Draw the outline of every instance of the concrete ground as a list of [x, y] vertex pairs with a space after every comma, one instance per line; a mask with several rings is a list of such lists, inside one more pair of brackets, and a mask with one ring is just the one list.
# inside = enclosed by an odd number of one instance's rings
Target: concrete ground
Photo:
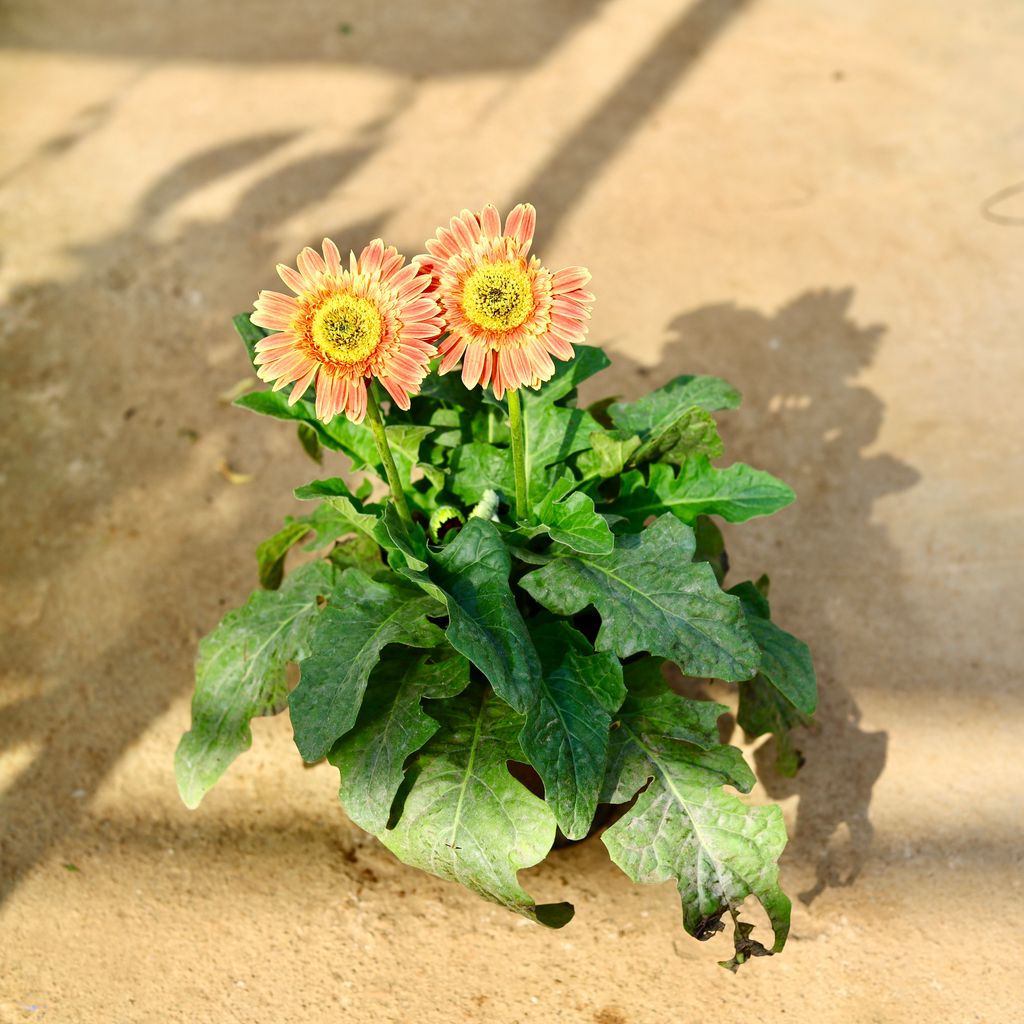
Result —
[[[2, 714], [0, 718], [0, 1022], [352, 1022], [646, 1024], [692, 1021], [1003, 1022], [1023, 1020], [1021, 667], [1024, 199], [1024, 7], [1012, 0], [697, 0], [374, 3], [369, 0], [7, 0], [0, 12], [0, 233], [2, 237]], [[255, 723], [256, 742], [195, 813], [180, 806], [172, 777], [172, 750], [187, 725], [195, 642], [256, 583], [252, 549], [295, 506], [289, 490], [313, 475], [288, 429], [224, 404], [248, 367], [227, 320], [274, 280], [273, 265], [326, 234], [355, 247], [379, 232], [411, 253], [455, 209], [526, 199], [539, 207], [539, 252], [552, 264], [589, 263], [598, 297], [592, 340], [608, 347], [615, 364], [589, 391], [633, 394], [686, 370], [726, 375], [746, 396], [725, 427], [731, 454], [789, 479], [801, 501], [778, 517], [728, 531], [738, 577], [769, 570], [779, 620], [813, 645], [823, 692], [819, 730], [801, 739], [808, 766], [794, 783], [764, 773], [759, 798], [781, 801], [792, 831], [782, 877], [797, 906], [788, 950], [731, 976], [717, 967], [726, 941], [701, 945], [684, 936], [672, 887], [632, 887], [594, 842], [557, 852], [528, 879], [538, 896], [576, 902], [577, 918], [564, 932], [548, 933], [403, 865], [344, 819], [329, 766], [302, 770], [285, 717]], [[232, 484], [223, 466], [254, 478]]]

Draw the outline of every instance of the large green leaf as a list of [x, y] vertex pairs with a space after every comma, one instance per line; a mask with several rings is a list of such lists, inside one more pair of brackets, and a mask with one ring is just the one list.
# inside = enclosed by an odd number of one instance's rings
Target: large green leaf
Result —
[[[755, 781], [737, 748], [713, 745], [713, 736], [693, 726], [706, 711], [671, 693], [655, 697], [630, 695], [618, 716], [619, 727], [613, 731], [610, 763], [616, 772], [609, 774], [603, 798], [616, 802], [629, 801], [646, 784], [631, 809], [601, 836], [614, 862], [637, 883], [675, 882], [681, 898], [685, 929], [702, 940], [721, 928], [720, 918], [728, 911], [746, 955], [768, 952], [761, 944], [749, 942], [749, 926], [738, 920], [740, 905], [753, 894], [766, 910], [774, 931], [773, 953], [783, 949], [789, 929], [790, 902], [779, 886], [777, 860], [786, 842], [785, 825], [779, 807], [751, 807], [723, 789], [727, 784], [747, 793]], [[698, 743], [679, 739], [696, 731]], [[726, 709], [720, 705], [711, 705], [719, 713]]]
[[535, 704], [528, 710], [526, 723], [519, 737], [522, 748], [544, 783], [545, 797], [563, 833], [572, 840], [585, 837], [592, 823], [605, 773], [611, 715], [619, 708], [625, 696], [621, 667], [617, 658], [609, 653], [595, 653], [584, 636], [563, 622], [552, 621], [533, 626], [531, 632], [543, 666]]
[[709, 412], [737, 408], [742, 400], [739, 392], [725, 381], [715, 377], [682, 375], [662, 387], [630, 403], [615, 403], [609, 407], [608, 413], [616, 427], [627, 432], [647, 436], [667, 428], [691, 407], [697, 406]]
[[216, 629], [200, 642], [196, 670], [196, 688], [192, 703], [192, 726], [180, 741], [175, 758], [176, 779], [183, 802], [193, 809], [237, 756], [251, 747], [252, 736], [249, 724], [253, 717], [278, 713], [287, 705], [288, 688], [286, 666], [310, 653], [309, 637], [318, 614], [318, 599], [331, 591], [336, 573], [328, 563], [319, 560], [296, 569], [278, 590], [255, 592], [242, 607], [228, 613]]
[[340, 770], [341, 778], [339, 795], [349, 817], [362, 828], [373, 833], [380, 833], [387, 825], [394, 799], [404, 777], [404, 765], [409, 756], [421, 748], [439, 728], [438, 722], [424, 713], [421, 705], [424, 698], [447, 698], [459, 694], [469, 684], [469, 662], [453, 651], [440, 648], [435, 652], [417, 654], [399, 649], [385, 655], [372, 673], [355, 726], [335, 744], [329, 755], [329, 761]]
[[746, 626], [739, 599], [721, 592], [709, 564], [690, 562], [695, 550], [693, 530], [666, 514], [640, 534], [618, 537], [614, 551], [606, 556], [584, 555], [560, 545], [553, 546], [554, 557], [547, 565], [524, 576], [520, 583], [541, 605], [560, 615], [573, 615], [592, 603], [601, 615], [602, 623], [595, 646], [598, 651], [612, 650], [622, 659], [643, 651], [671, 659], [691, 676], [708, 676], [732, 681], [750, 678], [758, 668], [759, 652]]
[[488, 899], [547, 926], [560, 927], [570, 920], [574, 911], [569, 903], [538, 905], [519, 885], [516, 872], [539, 862], [549, 851], [555, 837], [555, 820], [550, 808], [511, 776], [506, 763], [523, 758], [516, 738], [523, 725], [523, 718], [482, 686], [473, 686], [460, 697], [430, 705], [430, 713], [442, 726], [412, 762], [397, 801], [397, 822], [378, 836], [403, 862], [460, 884]]
[[614, 512], [628, 519], [637, 528], [650, 516], [670, 512], [685, 523], [692, 524], [699, 515], [718, 515], [730, 522], [741, 522], [757, 516], [770, 515], [796, 500], [794, 493], [787, 485], [770, 474], [740, 463], [721, 469], [713, 467], [705, 456], [685, 459], [677, 474], [670, 465], [660, 463], [650, 464], [648, 480], [639, 469], [622, 476], [620, 496], [609, 506]]
[[438, 646], [444, 633], [427, 618], [444, 615], [444, 608], [422, 591], [394, 574], [374, 579], [355, 567], [341, 573], [318, 620], [309, 644], [310, 652], [300, 663], [300, 682], [288, 698], [296, 745], [306, 762], [318, 761], [355, 724], [369, 676], [386, 645], [394, 643], [423, 648]]

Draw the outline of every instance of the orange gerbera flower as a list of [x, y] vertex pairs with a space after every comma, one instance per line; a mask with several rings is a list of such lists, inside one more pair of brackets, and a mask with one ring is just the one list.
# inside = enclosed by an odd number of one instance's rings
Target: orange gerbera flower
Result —
[[553, 273], [541, 265], [536, 256], [529, 256], [537, 215], [531, 204], [519, 204], [509, 213], [503, 230], [496, 207], [488, 204], [479, 215], [465, 209], [425, 244], [429, 253], [413, 260], [432, 275], [449, 335], [437, 347], [443, 357], [438, 372], [447, 373], [462, 359], [462, 378], [467, 387], [490, 385], [499, 399], [506, 390], [527, 386], [537, 387], [554, 374], [553, 356], [563, 361], [573, 358], [573, 344], [583, 341], [594, 296], [582, 288], [592, 277], [586, 268], [572, 267]]
[[297, 297], [261, 290], [251, 319], [254, 324], [277, 331], [256, 343], [258, 375], [263, 381], [274, 381], [274, 391], [296, 381], [288, 403], [295, 404], [315, 380], [316, 416], [326, 423], [341, 412], [357, 423], [364, 419], [367, 403], [366, 378], [377, 378], [400, 408], [409, 409], [409, 396], [417, 392], [435, 353], [434, 342], [443, 329], [439, 307], [426, 293], [433, 279], [414, 264], [406, 265], [404, 256], [378, 238], [365, 247], [358, 259], [351, 253], [348, 269], [343, 269], [338, 248], [330, 239], [323, 239], [323, 256], [308, 246], [297, 256], [298, 271], [279, 263], [276, 271]]

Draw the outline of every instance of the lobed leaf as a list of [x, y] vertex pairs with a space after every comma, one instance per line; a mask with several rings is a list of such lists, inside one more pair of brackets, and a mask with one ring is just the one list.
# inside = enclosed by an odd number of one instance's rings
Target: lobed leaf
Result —
[[737, 920], [738, 907], [753, 894], [767, 911], [774, 933], [773, 953], [783, 949], [789, 929], [790, 902], [779, 886], [777, 861], [786, 843], [785, 825], [779, 807], [750, 807], [723, 788], [727, 784], [747, 793], [755, 780], [737, 748], [720, 746], [705, 747], [676, 738], [692, 728], [697, 703], [669, 693], [658, 697], [630, 696], [623, 707], [612, 741], [617, 748], [609, 759], [618, 775], [610, 774], [606, 794], [619, 803], [633, 797], [639, 786], [647, 785], [630, 810], [601, 836], [612, 858], [634, 882], [652, 884], [673, 880], [680, 894], [685, 930], [699, 939], [707, 939], [721, 928], [720, 919], [728, 911], [738, 932], [743, 927], [748, 940], [750, 929]]
[[674, 660], [687, 674], [735, 681], [750, 678], [758, 668], [759, 652], [747, 628], [739, 600], [721, 591], [709, 565], [690, 562], [695, 550], [693, 530], [666, 514], [640, 534], [617, 537], [614, 550], [609, 555], [584, 555], [560, 545], [553, 546], [551, 562], [521, 578], [520, 585], [547, 609], [561, 615], [573, 615], [592, 603], [603, 618], [594, 647], [599, 651], [613, 650], [621, 659], [643, 651]]
[[516, 737], [522, 728], [523, 718], [481, 686], [475, 685], [459, 696], [430, 707], [442, 727], [413, 760], [398, 798], [399, 812], [394, 826], [377, 835], [402, 861], [447, 880], [458, 882], [485, 898], [549, 927], [561, 927], [571, 919], [574, 907], [567, 903], [538, 905], [518, 883], [517, 871], [540, 862], [551, 848], [555, 834], [555, 819], [549, 807], [512, 777], [506, 763], [522, 757]]
[[606, 518], [596, 512], [593, 499], [579, 490], [565, 495], [576, 483], [571, 477], [562, 477], [533, 509], [537, 524], [530, 532], [546, 532], [555, 541], [584, 554], [606, 554], [611, 552], [614, 546], [614, 538]]
[[642, 442], [638, 435], [622, 436], [618, 433], [604, 432], [595, 432], [590, 435], [590, 447], [580, 453], [577, 460], [577, 465], [584, 479], [600, 478], [605, 479], [619, 476]]
[[757, 516], [770, 515], [793, 502], [796, 496], [786, 484], [769, 474], [740, 463], [721, 469], [713, 467], [704, 455], [685, 459], [677, 474], [671, 466], [660, 463], [650, 464], [647, 480], [641, 470], [630, 471], [622, 477], [620, 495], [611, 504], [611, 509], [628, 520], [635, 527], [639, 527], [648, 517], [670, 512], [685, 523], [692, 524], [699, 515], [718, 515], [730, 522], [741, 522]]
[[330, 762], [339, 769], [341, 776], [339, 795], [350, 819], [368, 832], [379, 834], [387, 826], [393, 802], [405, 776], [404, 765], [409, 756], [421, 749], [439, 728], [439, 723], [423, 711], [422, 702], [425, 698], [450, 698], [463, 691], [469, 682], [469, 662], [453, 651], [440, 648], [435, 652], [414, 655], [404, 651], [387, 652], [372, 672], [355, 726], [335, 744], [329, 755]]
[[332, 589], [336, 571], [323, 560], [304, 565], [291, 574], [279, 590], [255, 592], [242, 607], [228, 613], [216, 629], [200, 642], [196, 670], [196, 688], [192, 703], [192, 724], [179, 743], [175, 758], [175, 774], [181, 798], [188, 807], [195, 808], [237, 756], [251, 747], [252, 736], [249, 724], [254, 717], [279, 713], [287, 704], [286, 665], [310, 653], [310, 635], [318, 615], [318, 599]]
[[337, 739], [345, 735], [355, 724], [369, 676], [386, 645], [394, 643], [423, 648], [438, 646], [444, 633], [427, 618], [444, 614], [443, 606], [393, 573], [375, 579], [355, 567], [342, 572], [328, 596], [310, 640], [308, 655], [300, 661], [300, 682], [290, 696], [289, 704], [296, 745], [306, 762], [314, 762], [325, 756]]

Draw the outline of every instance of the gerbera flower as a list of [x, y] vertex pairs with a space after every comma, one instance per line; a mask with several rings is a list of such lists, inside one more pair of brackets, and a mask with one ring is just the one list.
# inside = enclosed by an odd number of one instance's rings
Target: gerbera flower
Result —
[[488, 204], [479, 215], [465, 209], [426, 243], [428, 254], [415, 257], [414, 262], [431, 274], [449, 335], [437, 347], [443, 357], [438, 372], [447, 373], [462, 360], [462, 378], [467, 387], [490, 385], [499, 399], [505, 391], [525, 386], [537, 387], [554, 373], [553, 357], [564, 361], [573, 358], [573, 344], [583, 341], [594, 296], [582, 288], [592, 277], [586, 268], [572, 267], [552, 273], [534, 256], [529, 256], [537, 215], [531, 204], [519, 204], [510, 212], [503, 228], [496, 207]]
[[362, 421], [367, 407], [366, 378], [377, 378], [400, 408], [409, 409], [409, 396], [417, 392], [435, 353], [433, 342], [443, 329], [437, 302], [426, 293], [432, 278], [413, 263], [405, 267], [405, 257], [378, 238], [365, 247], [358, 258], [351, 252], [348, 269], [343, 269], [338, 248], [330, 239], [323, 239], [323, 256], [308, 246], [297, 257], [298, 271], [280, 263], [276, 270], [295, 296], [261, 290], [251, 319], [254, 324], [278, 331], [256, 343], [258, 376], [278, 390], [295, 381], [288, 404], [295, 404], [315, 381], [316, 416], [326, 423], [341, 412], [357, 423]]

